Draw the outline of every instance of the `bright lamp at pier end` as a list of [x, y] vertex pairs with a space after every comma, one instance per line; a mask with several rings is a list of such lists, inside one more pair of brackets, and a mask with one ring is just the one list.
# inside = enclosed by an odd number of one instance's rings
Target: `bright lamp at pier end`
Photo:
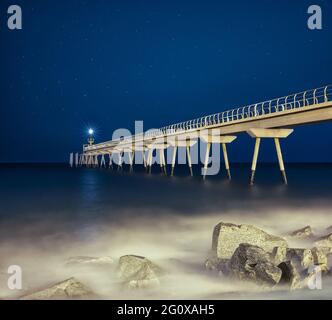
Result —
[[92, 144], [94, 144], [94, 138], [93, 133], [94, 135], [94, 131], [91, 127], [88, 131], [89, 136], [88, 139], [88, 143], [91, 147]]

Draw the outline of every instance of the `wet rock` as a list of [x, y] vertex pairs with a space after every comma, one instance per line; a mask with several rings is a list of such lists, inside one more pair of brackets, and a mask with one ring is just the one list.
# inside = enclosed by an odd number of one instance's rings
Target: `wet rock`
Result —
[[328, 267], [332, 267], [332, 253], [328, 253], [327, 256], [327, 265]]
[[298, 268], [298, 264], [296, 262], [292, 261], [286, 261], [281, 263], [277, 266], [282, 270], [282, 275], [280, 280], [280, 284], [282, 284], [289, 285], [290, 289], [296, 289], [299, 285], [300, 282], [303, 277], [301, 274], [301, 269]]
[[254, 246], [250, 244], [240, 244], [238, 248], [235, 251], [229, 262], [229, 267], [232, 275], [241, 280], [249, 280], [253, 281], [258, 284], [261, 284], [269, 286], [273, 286], [277, 284], [280, 280], [282, 273], [279, 268], [269, 261], [271, 256], [264, 250], [258, 246]]
[[310, 249], [298, 249], [290, 248], [292, 249], [288, 249], [286, 255], [286, 260], [292, 261], [296, 261], [301, 267], [302, 269], [306, 269], [309, 267], [314, 265], [314, 258], [312, 253]]
[[274, 264], [278, 265], [282, 262], [286, 261], [287, 252], [288, 248], [284, 247], [275, 247], [272, 252], [271, 257], [272, 260]]
[[327, 235], [319, 238], [315, 241], [315, 246], [317, 247], [321, 247], [332, 248], [332, 233], [331, 233]]
[[320, 248], [315, 247], [311, 249], [311, 250], [313, 257], [313, 261], [315, 265], [327, 265], [327, 256], [324, 250], [321, 248]]
[[241, 243], [247, 243], [252, 245], [261, 247], [263, 249], [268, 252], [272, 252], [274, 247], [288, 247], [287, 242], [282, 238], [275, 236], [269, 234], [260, 229], [250, 225], [238, 225], [227, 223], [220, 222], [219, 224], [215, 226], [213, 233], [212, 248], [213, 254], [217, 257], [223, 259], [230, 259], [235, 251]]
[[267, 284], [271, 286], [278, 284], [281, 278], [282, 272], [277, 266], [270, 262], [265, 262], [263, 263], [258, 263], [254, 268], [256, 276], [256, 280], [265, 284]]
[[292, 237], [293, 237], [300, 239], [310, 239], [314, 237], [312, 230], [310, 226], [306, 226], [306, 227], [293, 231], [290, 235]]
[[303, 269], [300, 263], [294, 260], [290, 261], [283, 262], [278, 266], [282, 271], [282, 275], [280, 280], [280, 284], [284, 284], [289, 286], [290, 290], [303, 289], [308, 288], [310, 289], [317, 288], [317, 289], [321, 287], [321, 278], [325, 271], [319, 266], [313, 266], [308, 269], [303, 270]]
[[145, 288], [158, 286], [160, 283], [159, 277], [162, 275], [162, 271], [160, 267], [156, 265], [146, 258], [144, 257], [132, 255], [127, 255], [121, 257], [119, 261], [119, 275], [122, 280], [126, 283], [129, 288]]
[[[315, 263], [314, 255], [310, 249], [289, 248], [281, 247], [277, 247], [272, 250], [271, 258], [274, 264], [278, 265], [283, 262], [289, 261], [293, 261], [297, 262], [302, 270], [306, 269], [310, 266], [314, 265]], [[315, 253], [319, 254], [316, 250]], [[320, 255], [318, 256], [322, 258]], [[318, 257], [317, 260], [318, 262]]]
[[25, 295], [20, 298], [22, 300], [59, 300], [72, 299], [87, 298], [93, 296], [93, 292], [87, 287], [76, 279], [72, 277], [72, 278], [66, 280], [56, 284], [44, 289]]
[[72, 257], [67, 260], [66, 265], [71, 267], [74, 266], [93, 266], [91, 267], [98, 266], [109, 266], [113, 264], [114, 264], [114, 259], [108, 256], [100, 257], [79, 256], [78, 256], [76, 257]]

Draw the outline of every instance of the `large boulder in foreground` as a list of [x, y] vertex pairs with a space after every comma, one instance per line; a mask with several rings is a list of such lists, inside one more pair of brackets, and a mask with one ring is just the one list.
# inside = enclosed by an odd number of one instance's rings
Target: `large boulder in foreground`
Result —
[[239, 225], [228, 223], [221, 222], [215, 226], [213, 233], [212, 248], [213, 254], [217, 257], [221, 259], [230, 259], [235, 251], [241, 243], [245, 243], [261, 247], [263, 249], [268, 252], [272, 252], [274, 247], [287, 247], [288, 245], [285, 239], [275, 236], [271, 235], [260, 229], [251, 225]]
[[262, 285], [273, 286], [279, 283], [282, 275], [282, 271], [275, 265], [270, 261], [270, 255], [263, 249], [259, 247], [248, 244], [240, 244], [234, 253], [228, 264], [230, 270], [232, 275], [241, 280], [250, 280], [258, 284]]
[[93, 296], [93, 292], [87, 287], [76, 279], [72, 277], [72, 278], [66, 280], [46, 288], [34, 292], [30, 294], [25, 295], [20, 298], [22, 300], [60, 300], [73, 299], [88, 298]]
[[148, 288], [158, 286], [160, 283], [159, 277], [163, 274], [161, 268], [146, 258], [144, 257], [133, 255], [127, 255], [121, 257], [119, 261], [119, 275], [122, 280], [126, 283], [129, 288]]

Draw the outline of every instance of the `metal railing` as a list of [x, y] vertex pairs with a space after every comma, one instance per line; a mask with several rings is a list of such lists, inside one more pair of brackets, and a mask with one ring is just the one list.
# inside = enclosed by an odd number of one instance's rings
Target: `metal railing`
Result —
[[[123, 142], [127, 140], [133, 141], [137, 141], [145, 139], [155, 139], [170, 135], [191, 131], [204, 129], [215, 126], [219, 126], [229, 124], [235, 121], [246, 120], [260, 116], [278, 113], [296, 109], [310, 107], [319, 104], [328, 102], [332, 100], [332, 85], [327, 86], [305, 91], [279, 98], [241, 107], [225, 111], [191, 120], [174, 124], [157, 129], [149, 130], [147, 132], [125, 137], [121, 140], [119, 139], [106, 142], [95, 146], [101, 148], [117, 142]], [[95, 149], [90, 147], [87, 149]]]

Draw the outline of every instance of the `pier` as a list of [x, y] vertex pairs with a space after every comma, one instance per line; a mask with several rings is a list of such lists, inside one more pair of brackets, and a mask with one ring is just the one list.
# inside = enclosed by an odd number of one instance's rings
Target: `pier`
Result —
[[238, 134], [248, 134], [253, 140], [253, 155], [249, 183], [254, 184], [260, 146], [265, 139], [273, 139], [276, 150], [276, 154], [283, 183], [287, 184], [287, 178], [280, 141], [286, 139], [295, 131], [297, 126], [323, 122], [332, 120], [332, 86], [328, 85], [275, 99], [249, 105], [166, 126], [158, 129], [149, 130], [145, 132], [95, 144], [92, 133], [88, 139], [89, 144], [83, 146], [82, 153], [71, 154], [70, 161], [71, 166], [104, 167], [113, 168], [113, 156], [117, 155], [119, 171], [122, 167], [122, 160], [127, 153], [131, 172], [135, 163], [135, 153], [142, 153], [143, 164], [147, 172], [151, 174], [153, 152], [158, 154], [161, 171], [167, 175], [167, 165], [164, 151], [171, 147], [173, 151], [170, 176], [174, 176], [177, 152], [179, 148], [185, 148], [189, 174], [193, 176], [191, 153], [191, 148], [200, 140], [206, 144], [206, 152], [204, 157], [202, 175], [205, 180], [209, 164], [211, 144], [221, 144], [227, 178], [231, 179], [230, 163], [228, 153], [228, 146], [235, 143]]

